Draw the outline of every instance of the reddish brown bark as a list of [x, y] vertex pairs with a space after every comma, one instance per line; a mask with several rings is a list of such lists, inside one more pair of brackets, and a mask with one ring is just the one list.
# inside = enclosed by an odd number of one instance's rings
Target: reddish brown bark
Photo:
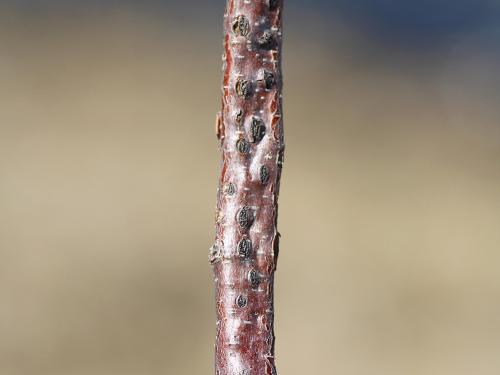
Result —
[[282, 83], [281, 66], [282, 14], [283, 0], [228, 0], [225, 14], [224, 65], [222, 110], [218, 115], [216, 124], [222, 155], [222, 165], [217, 203], [216, 228], [216, 241], [210, 251], [209, 260], [214, 265], [216, 291], [217, 334], [216, 338], [215, 369], [217, 375], [276, 375], [274, 352], [274, 328], [273, 283], [278, 253], [279, 234], [277, 230], [278, 197], [284, 148], [282, 114]]

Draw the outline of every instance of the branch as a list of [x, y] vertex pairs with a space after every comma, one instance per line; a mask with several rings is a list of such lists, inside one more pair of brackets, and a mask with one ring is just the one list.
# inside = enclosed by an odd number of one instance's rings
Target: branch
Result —
[[277, 230], [278, 198], [284, 148], [282, 113], [282, 77], [281, 73], [282, 15], [283, 0], [227, 0], [224, 24], [225, 32], [223, 62], [222, 111], [217, 115], [216, 132], [219, 139], [222, 156], [222, 165], [217, 200], [216, 229], [216, 241], [210, 250], [209, 259], [214, 268], [216, 296], [217, 328], [215, 366], [217, 375], [276, 375], [274, 352], [274, 327], [273, 284], [278, 254], [279, 234]]

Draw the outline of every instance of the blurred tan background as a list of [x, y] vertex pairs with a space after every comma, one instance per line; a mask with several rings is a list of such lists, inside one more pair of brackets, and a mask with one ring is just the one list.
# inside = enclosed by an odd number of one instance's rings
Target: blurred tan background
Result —
[[[287, 12], [284, 68], [287, 153], [280, 200], [282, 243], [276, 283], [276, 323], [278, 368], [281, 374], [384, 375], [499, 375], [500, 369], [500, 53], [495, 2], [423, 2], [406, 9], [395, 5], [378, 14], [370, 8], [349, 8], [344, 1], [302, 3], [290, 0]], [[211, 374], [215, 325], [212, 278], [206, 255], [214, 234], [213, 221], [219, 157], [212, 123], [219, 107], [222, 1], [129, 3], [4, 1], [0, 6], [0, 375], [118, 375]], [[457, 17], [439, 19], [439, 11], [460, 11]]]

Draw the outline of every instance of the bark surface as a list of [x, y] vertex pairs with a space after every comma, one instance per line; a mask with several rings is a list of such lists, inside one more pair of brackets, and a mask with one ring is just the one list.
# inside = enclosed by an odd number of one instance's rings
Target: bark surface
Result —
[[214, 268], [216, 295], [217, 332], [216, 337], [215, 370], [217, 375], [276, 375], [274, 351], [274, 330], [273, 283], [278, 254], [279, 236], [277, 229], [278, 197], [284, 149], [282, 111], [282, 81], [281, 66], [282, 14], [283, 0], [228, 0], [224, 20], [225, 37], [224, 42], [222, 98], [222, 111], [217, 115], [216, 130], [222, 154], [222, 165], [217, 199], [216, 222], [216, 241], [210, 250], [209, 259]]

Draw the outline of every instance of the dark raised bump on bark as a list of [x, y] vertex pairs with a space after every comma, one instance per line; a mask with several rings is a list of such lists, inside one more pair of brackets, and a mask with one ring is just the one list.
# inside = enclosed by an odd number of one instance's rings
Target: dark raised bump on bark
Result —
[[274, 40], [273, 33], [269, 30], [267, 30], [262, 33], [262, 34], [257, 40], [257, 41], [261, 48], [272, 48], [274, 45]]
[[246, 98], [250, 96], [251, 90], [251, 83], [247, 80], [241, 77], [239, 77], [236, 82], [235, 89], [236, 92], [238, 96], [242, 98]]
[[248, 229], [252, 225], [254, 220], [254, 216], [252, 211], [249, 207], [245, 206], [238, 213], [237, 217], [237, 221], [241, 228]]
[[273, 73], [266, 71], [264, 73], [264, 81], [266, 89], [268, 90], [272, 89], [275, 84], [275, 78]]
[[261, 141], [264, 137], [266, 132], [266, 127], [263, 120], [255, 117], [252, 119], [251, 130], [251, 142], [253, 143], [257, 143]]
[[239, 295], [236, 300], [236, 303], [239, 308], [243, 308], [247, 306], [248, 301], [246, 297], [242, 295]]
[[250, 30], [250, 25], [248, 19], [243, 15], [238, 15], [238, 16], [234, 18], [233, 22], [232, 27], [233, 32], [237, 35], [240, 35], [245, 37], [249, 34]]
[[236, 144], [236, 148], [240, 154], [246, 154], [250, 152], [250, 147], [249, 142], [242, 138], [240, 140], [239, 138]]
[[225, 185], [225, 189], [224, 192], [229, 196], [231, 196], [235, 194], [236, 192], [236, 188], [233, 183], [228, 183]]
[[252, 242], [247, 238], [242, 238], [238, 244], [238, 253], [241, 258], [245, 259], [249, 259], [252, 253]]
[[266, 166], [264, 165], [260, 167], [259, 174], [259, 179], [262, 184], [266, 184], [269, 180], [269, 172]]
[[213, 264], [216, 290], [216, 303], [217, 325], [215, 363], [215, 375], [276, 375], [274, 353], [274, 320], [273, 285], [278, 253], [279, 234], [277, 228], [277, 206], [284, 151], [282, 112], [281, 40], [283, 0], [227, 0], [224, 24], [225, 34], [223, 59], [222, 110], [217, 118], [217, 129], [222, 155], [222, 164], [217, 202], [216, 221], [216, 241], [210, 252], [209, 260]]

